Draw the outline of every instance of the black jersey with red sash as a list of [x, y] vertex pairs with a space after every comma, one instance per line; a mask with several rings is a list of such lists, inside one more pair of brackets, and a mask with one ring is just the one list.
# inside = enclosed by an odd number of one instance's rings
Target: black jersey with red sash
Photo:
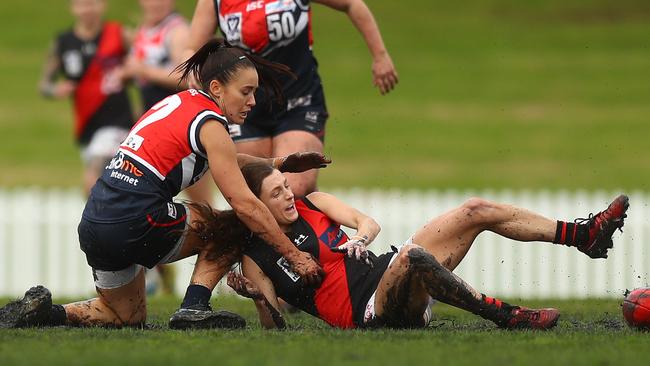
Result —
[[207, 121], [214, 120], [223, 125], [227, 130], [227, 121], [213, 99], [202, 91], [190, 89], [165, 98], [155, 105], [138, 120], [112, 160], [106, 167], [103, 174], [94, 186], [83, 214], [84, 219], [94, 222], [121, 222], [141, 216], [158, 208], [170, 201], [182, 190], [198, 181], [208, 169], [207, 154], [199, 138], [200, 130]]
[[58, 36], [56, 44], [56, 50], [61, 66], [61, 71], [66, 78], [77, 83], [74, 95], [75, 123], [74, 133], [77, 141], [82, 144], [87, 144], [97, 129], [106, 126], [119, 126], [128, 129], [133, 125], [133, 118], [130, 103], [121, 81], [115, 73], [116, 68], [121, 65], [126, 54], [126, 50], [123, 40], [123, 32], [120, 24], [112, 22], [106, 22], [97, 38], [92, 40], [83, 40], [76, 36], [72, 30], [66, 32]]
[[324, 97], [317, 62], [312, 53], [311, 9], [309, 0], [214, 0], [219, 28], [228, 42], [260, 55], [268, 60], [288, 65], [296, 75], [296, 79], [281, 74], [284, 96], [288, 104], [281, 108], [269, 102], [260, 88], [256, 94], [257, 105], [248, 116], [247, 123], [260, 124], [270, 124], [275, 123], [267, 118], [261, 117], [271, 108], [275, 114], [287, 109], [314, 104], [324, 104]]
[[302, 285], [299, 276], [292, 271], [287, 261], [259, 238], [255, 236], [246, 246], [243, 253], [252, 259], [272, 282], [279, 297], [298, 308], [322, 319], [332, 326], [343, 328], [352, 328], [362, 325], [365, 306], [378, 284], [392, 255], [385, 255], [378, 257], [370, 253], [375, 265], [374, 269], [341, 253], [332, 252], [330, 248], [344, 244], [348, 239], [347, 235], [341, 230], [340, 225], [333, 221], [306, 198], [295, 202], [300, 217], [291, 225], [291, 232], [287, 234], [293, 243], [302, 251], [310, 253], [318, 260], [326, 273], [322, 285], [317, 289]]

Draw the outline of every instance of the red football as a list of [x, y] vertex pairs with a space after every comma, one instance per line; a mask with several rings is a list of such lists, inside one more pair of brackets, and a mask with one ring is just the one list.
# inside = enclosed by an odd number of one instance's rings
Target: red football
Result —
[[623, 314], [627, 322], [631, 327], [646, 330], [650, 330], [650, 288], [638, 288], [628, 293], [622, 305]]

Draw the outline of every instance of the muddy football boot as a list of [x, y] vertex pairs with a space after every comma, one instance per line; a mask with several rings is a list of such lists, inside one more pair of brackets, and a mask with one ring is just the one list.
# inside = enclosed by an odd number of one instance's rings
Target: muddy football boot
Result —
[[559, 310], [553, 308], [539, 309], [527, 309], [529, 308], [515, 306], [511, 311], [511, 317], [508, 321], [501, 325], [502, 328], [511, 329], [529, 329], [546, 330], [555, 327], [560, 316]]
[[609, 205], [607, 209], [596, 214], [597, 215], [590, 214], [588, 218], [582, 218], [574, 220], [576, 224], [588, 225], [589, 233], [589, 239], [584, 245], [578, 246], [578, 250], [593, 258], [607, 258], [607, 250], [613, 247], [612, 235], [618, 228], [620, 231], [624, 224], [624, 219], [627, 217], [626, 212], [629, 207], [629, 198], [625, 195], [620, 195]]
[[36, 286], [28, 290], [22, 299], [11, 302], [0, 309], [0, 328], [17, 328], [30, 327], [42, 325], [46, 325], [49, 323], [52, 305], [51, 293], [48, 289], [42, 286]]
[[235, 329], [244, 328], [246, 325], [245, 319], [234, 313], [226, 311], [213, 311], [210, 307], [198, 306], [195, 308], [180, 308], [170, 317], [169, 326], [172, 329], [213, 329], [217, 328], [226, 329]]

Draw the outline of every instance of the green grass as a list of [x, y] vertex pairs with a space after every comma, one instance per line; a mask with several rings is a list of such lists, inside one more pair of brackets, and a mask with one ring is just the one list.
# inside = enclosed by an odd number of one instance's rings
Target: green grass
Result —
[[[314, 13], [315, 53], [319, 61], [331, 116], [327, 128], [326, 151], [336, 162], [321, 174], [322, 187], [489, 188], [648, 189], [650, 154], [646, 141], [650, 131], [650, 41], [650, 3], [643, 0], [520, 1], [514, 0], [471, 0], [462, 2], [418, 0], [408, 1], [369, 1], [400, 75], [398, 89], [383, 98], [371, 86], [369, 54], [361, 38], [345, 15], [315, 4]], [[0, 25], [0, 73], [5, 87], [0, 90], [0, 186], [78, 186], [80, 179], [80, 162], [71, 137], [71, 116], [69, 103], [44, 101], [37, 96], [36, 85], [47, 46], [56, 31], [66, 27], [71, 21], [65, 5], [58, 1], [1, 2], [3, 21]], [[132, 0], [110, 1], [110, 16], [134, 25], [138, 14]], [[183, 14], [191, 14], [193, 2], [178, 1]]]
[[618, 302], [614, 300], [548, 301], [525, 302], [531, 306], [555, 306], [563, 312], [558, 327], [548, 332], [528, 331], [504, 331], [475, 316], [438, 303], [433, 309], [437, 318], [429, 328], [421, 330], [342, 331], [330, 328], [323, 323], [302, 314], [287, 316], [291, 329], [285, 332], [260, 330], [252, 303], [226, 297], [218, 300], [219, 306], [244, 314], [249, 324], [248, 329], [236, 331], [173, 331], [166, 329], [165, 320], [178, 304], [178, 299], [155, 299], [150, 302], [150, 329], [123, 329], [119, 330], [66, 328], [22, 330], [0, 330], [0, 365], [28, 365], [39, 364], [62, 365], [173, 364], [196, 365], [222, 364], [227, 365], [340, 365], [357, 364], [380, 365], [410, 364], [497, 365], [599, 365], [640, 364], [647, 361], [647, 350], [650, 345], [650, 334], [631, 330], [623, 322]]

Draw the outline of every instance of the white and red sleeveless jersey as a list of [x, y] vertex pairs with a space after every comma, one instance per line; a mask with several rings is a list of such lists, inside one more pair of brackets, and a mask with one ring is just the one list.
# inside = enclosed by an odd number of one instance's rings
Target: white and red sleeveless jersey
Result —
[[[280, 76], [283, 86], [283, 93], [286, 100], [307, 105], [313, 100], [322, 99], [322, 85], [317, 71], [318, 66], [312, 52], [311, 9], [309, 0], [213, 0], [220, 30], [228, 42], [261, 56], [268, 60], [286, 65], [291, 68], [297, 79], [286, 76]], [[257, 105], [249, 115], [247, 123], [259, 124], [267, 116], [257, 117], [258, 112], [269, 109], [267, 97], [258, 91], [256, 95]]]
[[207, 154], [199, 139], [200, 128], [208, 121], [215, 120], [223, 125], [227, 130], [227, 121], [213, 99], [201, 91], [190, 89], [165, 98], [155, 105], [138, 120], [121, 146], [116, 155], [106, 167], [104, 172], [93, 189], [83, 216], [91, 221], [102, 222], [117, 222], [132, 218], [157, 208], [172, 200], [180, 191], [191, 185], [201, 178], [208, 168]]
[[[171, 37], [174, 31], [179, 27], [187, 27], [187, 22], [184, 17], [175, 12], [170, 14], [159, 23], [151, 27], [142, 26], [138, 28], [133, 44], [131, 53], [135, 59], [149, 66], [166, 69], [171, 72], [174, 66], [172, 58]], [[150, 108], [159, 101], [176, 92], [176, 89], [167, 87], [153, 83], [141, 77], [136, 80], [141, 93], [143, 105], [145, 110]]]
[[166, 17], [159, 23], [152, 27], [147, 27], [143, 26], [139, 27], [136, 33], [132, 48], [132, 53], [136, 59], [146, 64], [161, 67], [173, 67], [170, 57], [170, 41], [169, 36], [172, 30], [181, 25], [187, 25], [186, 20], [179, 13], [172, 13]]

